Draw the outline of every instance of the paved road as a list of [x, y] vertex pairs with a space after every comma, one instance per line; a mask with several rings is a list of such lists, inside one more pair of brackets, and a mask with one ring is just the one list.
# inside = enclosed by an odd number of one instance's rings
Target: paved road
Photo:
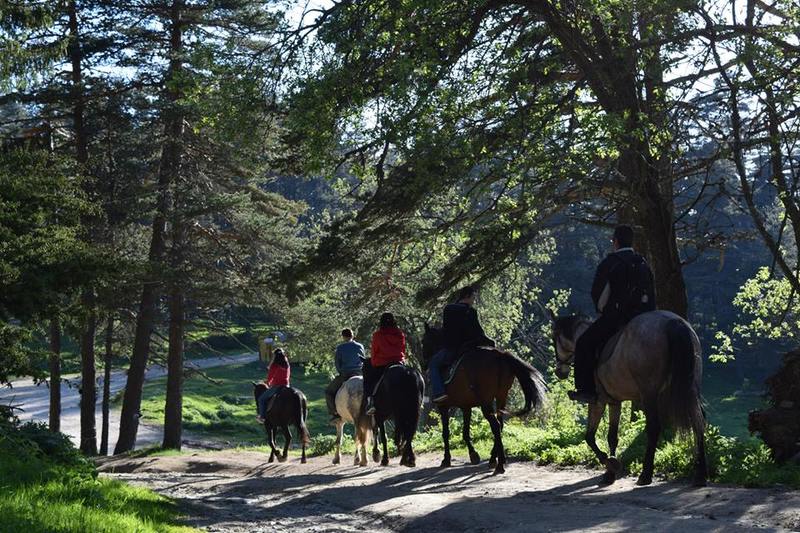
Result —
[[[30, 420], [47, 422], [49, 417], [49, 385], [44, 383], [37, 386], [30, 378], [12, 382], [12, 388], [0, 388], [0, 405], [13, 405], [22, 408], [18, 413], [19, 418], [24, 421]], [[75, 444], [79, 446], [80, 426], [80, 416], [78, 387], [80, 380], [78, 375], [68, 375], [62, 381], [62, 408], [61, 431], [69, 436]], [[237, 355], [216, 357], [187, 361], [186, 367], [200, 369], [253, 362], [259, 358], [255, 352]], [[140, 424], [137, 437], [137, 447], [162, 442], [162, 429], [158, 426]], [[119, 410], [112, 410], [110, 414], [109, 450], [113, 451], [119, 431]], [[112, 396], [124, 388], [126, 381], [126, 371], [112, 372], [110, 387]], [[159, 365], [152, 365], [146, 372], [145, 379], [149, 380], [166, 376], [166, 368]], [[99, 444], [103, 379], [102, 374], [98, 381], [97, 424], [98, 440]]]

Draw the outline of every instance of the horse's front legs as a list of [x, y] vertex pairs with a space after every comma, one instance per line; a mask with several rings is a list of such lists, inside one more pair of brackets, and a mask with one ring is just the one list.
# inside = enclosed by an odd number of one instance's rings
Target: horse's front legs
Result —
[[471, 439], [471, 418], [472, 408], [462, 408], [463, 421], [462, 436], [468, 450], [471, 464], [476, 465], [480, 463], [480, 457], [474, 448]]
[[383, 451], [383, 455], [381, 461], [381, 466], [388, 466], [389, 463], [388, 448], [385, 426], [384, 421], [377, 424], [380, 435]]
[[505, 452], [504, 447], [502, 442], [501, 425], [491, 405], [487, 406], [482, 406], [481, 409], [484, 416], [489, 422], [493, 434], [494, 440], [493, 450], [492, 454], [497, 456], [497, 463], [493, 474], [500, 474], [505, 472], [504, 466], [506, 462]]
[[[605, 466], [608, 460], [608, 455], [599, 448], [596, 441], [596, 433], [603, 415], [606, 407], [606, 403], [599, 401], [589, 405], [588, 412], [587, 430], [585, 436], [585, 441], [601, 463]], [[608, 480], [604, 474], [604, 482]]]
[[618, 444], [619, 427], [621, 411], [621, 403], [612, 403], [608, 405], [609, 411], [609, 426], [607, 439], [609, 448], [609, 456], [606, 462], [606, 471], [603, 476], [605, 483], [613, 483], [618, 476], [622, 474], [622, 465], [616, 457], [616, 451]]
[[443, 443], [444, 447], [444, 457], [441, 463], [440, 468], [451, 467], [450, 437], [449, 419], [450, 415], [450, 411], [448, 407], [439, 407], [439, 413], [441, 418]]

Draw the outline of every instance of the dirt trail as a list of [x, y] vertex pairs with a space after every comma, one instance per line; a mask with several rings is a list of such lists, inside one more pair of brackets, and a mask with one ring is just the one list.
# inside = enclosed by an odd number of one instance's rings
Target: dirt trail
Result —
[[286, 463], [266, 464], [266, 453], [226, 451], [165, 457], [111, 458], [103, 461], [100, 469], [108, 475], [146, 486], [178, 500], [191, 525], [211, 531], [255, 532], [278, 531], [415, 531], [436, 532], [521, 531], [681, 531], [800, 530], [800, 492], [775, 489], [764, 490], [714, 486], [695, 490], [682, 483], [656, 482], [648, 487], [635, 487], [634, 478], [625, 478], [610, 487], [598, 486], [598, 472], [581, 469], [558, 469], [517, 462], [510, 463], [505, 475], [493, 477], [485, 462], [475, 467], [457, 460], [451, 469], [438, 469], [439, 456], [423, 455], [414, 470], [399, 466], [396, 459], [386, 468], [371, 465], [364, 468], [331, 464], [331, 457], [313, 457], [303, 466], [294, 456]]

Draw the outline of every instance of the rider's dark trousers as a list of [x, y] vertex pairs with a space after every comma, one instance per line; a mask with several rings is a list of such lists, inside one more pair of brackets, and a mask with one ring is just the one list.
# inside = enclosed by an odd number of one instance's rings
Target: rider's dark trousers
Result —
[[328, 386], [325, 391], [325, 397], [328, 411], [331, 416], [333, 416], [337, 414], [335, 403], [335, 398], [336, 394], [343, 384], [350, 378], [362, 374], [358, 371], [353, 371], [341, 374], [340, 374], [334, 378], [332, 382]]
[[594, 393], [596, 392], [594, 376], [595, 365], [598, 353], [621, 327], [619, 318], [606, 317], [601, 315], [579, 338], [576, 344], [574, 369], [576, 390]]

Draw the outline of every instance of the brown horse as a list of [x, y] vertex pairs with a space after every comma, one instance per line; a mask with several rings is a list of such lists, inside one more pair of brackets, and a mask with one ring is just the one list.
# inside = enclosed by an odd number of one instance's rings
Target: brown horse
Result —
[[[287, 386], [280, 389], [271, 400], [273, 404], [265, 418], [264, 425], [271, 451], [268, 462], [272, 463], [277, 456], [279, 462], [286, 461], [291, 440], [291, 434], [288, 426], [293, 425], [297, 428], [302, 448], [301, 463], [306, 463], [306, 447], [309, 442], [309, 435], [305, 422], [307, 415], [307, 401], [305, 396], [300, 390]], [[275, 435], [277, 429], [282, 429], [285, 441], [282, 454], [276, 450]], [[260, 395], [266, 391], [266, 384], [253, 382], [256, 405]]]
[[[699, 339], [689, 324], [676, 314], [665, 311], [652, 311], [637, 316], [623, 328], [618, 341], [609, 357], [600, 362], [595, 373], [599, 400], [589, 406], [586, 441], [606, 470], [603, 480], [611, 484], [623, 468], [615, 457], [622, 400], [639, 401], [643, 407], [646, 419], [647, 445], [642, 472], [637, 482], [640, 486], [652, 483], [654, 456], [663, 424], [670, 423], [680, 430], [693, 430], [696, 446], [694, 485], [702, 486], [706, 485], [707, 473], [704, 434], [705, 423], [700, 392], [702, 365]], [[567, 378], [573, 361], [576, 341], [591, 324], [591, 320], [584, 316], [571, 316], [558, 318], [551, 314], [557, 362], [556, 375], [561, 379]], [[607, 404], [609, 408], [608, 455], [600, 450], [594, 438]]]
[[[494, 474], [503, 473], [506, 459], [502, 438], [503, 419], [509, 392], [515, 377], [521, 386], [525, 399], [525, 407], [513, 416], [523, 416], [544, 402], [546, 388], [540, 372], [528, 363], [512, 354], [494, 349], [477, 348], [466, 353], [453, 378], [446, 388], [448, 399], [437, 406], [442, 420], [442, 431], [444, 446], [444, 458], [440, 466], [445, 467], [451, 466], [449, 418], [451, 408], [460, 408], [463, 415], [463, 439], [468, 448], [471, 464], [478, 464], [480, 459], [471, 442], [470, 427], [472, 407], [480, 407], [491, 428], [494, 440], [489, 465], [495, 467]], [[442, 331], [426, 324], [422, 344], [426, 368], [435, 353], [442, 347]]]

